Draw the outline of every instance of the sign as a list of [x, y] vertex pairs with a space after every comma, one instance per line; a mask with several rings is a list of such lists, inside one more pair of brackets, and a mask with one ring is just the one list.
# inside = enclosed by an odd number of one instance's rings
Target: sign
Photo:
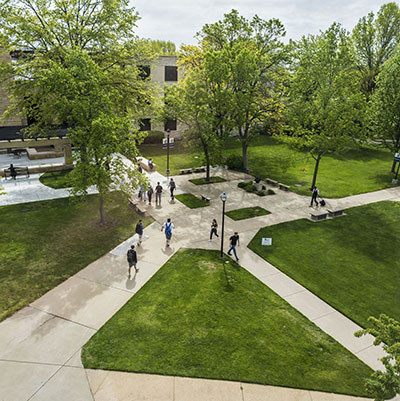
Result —
[[396, 162], [400, 162], [400, 153], [395, 153], [394, 157], [394, 161]]
[[272, 244], [272, 238], [262, 238], [261, 245], [266, 246], [271, 246]]
[[[168, 140], [167, 138], [163, 138], [162, 143], [163, 149], [166, 149], [168, 146]], [[170, 138], [169, 141], [169, 148], [173, 148], [174, 146], [174, 138]]]

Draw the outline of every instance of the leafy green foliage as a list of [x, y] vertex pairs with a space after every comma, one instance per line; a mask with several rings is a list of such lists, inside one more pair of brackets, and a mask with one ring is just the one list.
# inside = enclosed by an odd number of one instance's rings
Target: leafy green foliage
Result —
[[193, 249], [181, 249], [95, 334], [83, 348], [82, 359], [85, 367], [89, 368], [230, 380], [360, 395], [365, 395], [363, 381], [372, 371], [347, 350], [323, 332], [243, 268], [225, 257], [221, 259], [218, 252]]
[[400, 393], [400, 322], [382, 313], [378, 319], [374, 317], [369, 317], [368, 322], [370, 327], [355, 333], [357, 337], [367, 334], [371, 334], [375, 337], [374, 344], [379, 345], [381, 344], [387, 355], [381, 359], [386, 371], [384, 372], [377, 370], [366, 383], [366, 388], [369, 394], [374, 397], [376, 401], [381, 401]]
[[262, 189], [263, 190], [258, 190], [256, 185], [251, 181], [247, 181], [249, 182], [240, 182], [238, 183], [238, 187], [244, 189], [246, 192], [258, 194], [256, 195], [260, 196], [266, 196], [267, 194], [269, 195], [270, 193]]

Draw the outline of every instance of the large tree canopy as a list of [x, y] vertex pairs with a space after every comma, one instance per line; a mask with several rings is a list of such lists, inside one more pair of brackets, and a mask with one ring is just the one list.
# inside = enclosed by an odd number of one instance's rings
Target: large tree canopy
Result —
[[50, 125], [67, 123], [75, 150], [74, 158], [76, 165], [73, 175], [74, 193], [85, 193], [90, 185], [96, 185], [100, 193], [100, 214], [103, 222], [103, 197], [114, 184], [130, 178], [129, 189], [136, 186], [137, 178], [124, 164], [118, 154], [122, 149], [133, 156], [137, 153], [135, 143], [138, 135], [133, 128], [141, 117], [149, 115], [153, 97], [149, 80], [142, 80], [140, 66], [149, 64], [154, 55], [147, 41], [140, 41], [133, 32], [138, 16], [125, 0], [108, 1], [88, 0], [27, 0], [23, 1], [8, 1], [2, 4], [0, 19], [0, 44], [4, 51], [13, 54], [15, 63], [0, 63], [0, 77], [11, 95], [12, 104], [4, 117], [17, 111], [33, 122], [28, 128], [29, 133], [42, 134]]

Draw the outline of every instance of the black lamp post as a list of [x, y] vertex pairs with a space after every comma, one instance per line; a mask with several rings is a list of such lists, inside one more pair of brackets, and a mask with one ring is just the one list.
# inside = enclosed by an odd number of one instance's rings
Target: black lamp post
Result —
[[170, 129], [168, 129], [166, 130], [167, 134], [167, 168], [166, 172], [167, 178], [167, 183], [169, 179], [170, 170], [169, 169], [169, 157], [170, 139]]
[[224, 221], [225, 207], [225, 203], [228, 197], [228, 196], [224, 191], [220, 196], [223, 206], [222, 217], [222, 221], [221, 240], [221, 250], [220, 255], [222, 259], [223, 256], [223, 249], [224, 231]]

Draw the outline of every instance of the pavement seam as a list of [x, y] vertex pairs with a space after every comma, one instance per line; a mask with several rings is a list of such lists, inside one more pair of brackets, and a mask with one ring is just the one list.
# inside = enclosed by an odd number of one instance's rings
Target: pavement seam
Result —
[[73, 276], [81, 280], [97, 284], [110, 288], [117, 290], [119, 290], [133, 295], [136, 293], [125, 289], [119, 288], [112, 285], [107, 284], [94, 280], [92, 280], [88, 278], [77, 276]]
[[[325, 317], [336, 312], [339, 312], [336, 309], [330, 312], [325, 314], [313, 319], [309, 319], [313, 322], [317, 321], [317, 320]], [[342, 316], [344, 316], [343, 314]]]

